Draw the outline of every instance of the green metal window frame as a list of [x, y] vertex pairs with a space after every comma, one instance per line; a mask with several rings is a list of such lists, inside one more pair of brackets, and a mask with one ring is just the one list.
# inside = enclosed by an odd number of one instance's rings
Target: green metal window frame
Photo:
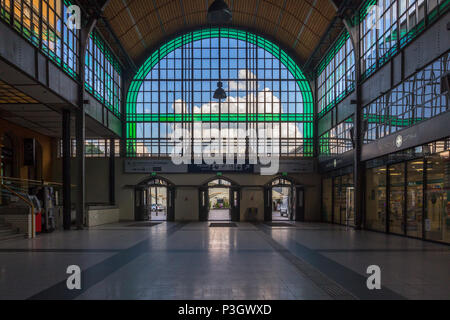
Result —
[[[121, 96], [120, 92], [121, 84], [121, 68], [119, 63], [110, 50], [107, 45], [98, 32], [94, 29], [90, 34], [89, 43], [86, 51], [85, 60], [85, 67], [86, 71], [85, 80], [85, 89], [90, 93], [108, 109], [118, 116], [121, 114]], [[96, 54], [98, 50], [101, 54]]]
[[[23, 0], [0, 0], [0, 19], [2, 19], [27, 40], [67, 73], [71, 77], [76, 80], [78, 79], [78, 30], [69, 30], [64, 21], [67, 8], [73, 3], [69, 0], [55, 0], [55, 4], [59, 3], [60, 12], [56, 11], [56, 5], [54, 8], [50, 7], [48, 0], [38, 0], [39, 8], [34, 7], [33, 2], [27, 3]], [[23, 23], [24, 7], [27, 7], [30, 13], [30, 28]], [[47, 20], [50, 18], [49, 12], [53, 12], [54, 21], [45, 21], [43, 18], [43, 7], [47, 8]], [[75, 63], [69, 63], [69, 50], [74, 57]], [[14, 11], [16, 4], [20, 10], [16, 15]]]
[[[447, 53], [430, 63], [421, 70], [418, 71], [393, 88], [370, 103], [364, 106], [363, 111], [363, 119], [367, 121], [368, 127], [364, 137], [364, 143], [367, 144], [379, 139], [415, 125], [419, 123], [437, 116], [449, 110], [447, 94], [441, 92], [441, 77], [450, 71], [450, 50]], [[399, 107], [402, 111], [400, 115], [398, 111]], [[428, 75], [434, 74], [433, 79]]]
[[[407, 16], [410, 8], [408, 4], [404, 13], [400, 13], [399, 9], [396, 10], [397, 15], [392, 25], [390, 41], [395, 41], [395, 44], [386, 52], [381, 57], [379, 54], [378, 44], [379, 44], [384, 35], [390, 32], [385, 30], [385, 34], [378, 36], [378, 32], [374, 45], [373, 43], [371, 48], [375, 47], [376, 55], [375, 63], [363, 69], [365, 52], [362, 52], [361, 57], [359, 62], [363, 71], [361, 76], [363, 80], [369, 77], [377, 70], [381, 67], [400, 51], [404, 47], [411, 42], [427, 28], [427, 26], [436, 20], [450, 9], [450, 0], [442, 0], [439, 4], [429, 12], [425, 11], [428, 14], [421, 19], [423, 20], [417, 21], [416, 25], [409, 30], [401, 30], [400, 25], [400, 17]], [[367, 0], [361, 7], [358, 14], [354, 16], [353, 23], [354, 25], [358, 25], [362, 30], [362, 24], [369, 13], [369, 10], [372, 6], [377, 4], [379, 0]], [[361, 30], [359, 40], [362, 42], [366, 34]], [[428, 10], [429, 0], [424, 0], [426, 9]], [[400, 0], [396, 0], [391, 6], [397, 6]]]
[[[126, 127], [127, 147], [127, 153], [132, 155], [135, 149], [134, 142], [129, 140], [136, 140], [137, 136], [137, 122], [169, 122], [171, 123], [192, 121], [213, 122], [219, 121], [248, 122], [292, 121], [303, 122], [304, 153], [306, 157], [313, 157], [313, 141], [314, 102], [311, 87], [304, 74], [295, 61], [282, 49], [277, 45], [261, 36], [243, 30], [232, 28], [205, 28], [188, 33], [171, 40], [164, 44], [158, 49], [154, 51], [138, 71], [130, 85], [127, 96], [126, 105]], [[227, 38], [238, 40], [245, 41], [258, 47], [273, 55], [292, 75], [301, 90], [303, 107], [304, 112], [301, 114], [222, 114], [203, 115], [197, 114], [159, 114], [137, 115], [137, 100], [140, 89], [146, 77], [157, 64], [175, 50], [200, 39]]]
[[[331, 62], [336, 56], [343, 47], [346, 46], [347, 41], [350, 39], [350, 35], [347, 30], [343, 30], [345, 31], [340, 35], [338, 39], [327, 53], [323, 60], [320, 62], [316, 71], [316, 75], [317, 79], [318, 79]], [[355, 79], [353, 79], [354, 83], [347, 88], [342, 93], [338, 95], [329, 103], [321, 110], [319, 110], [319, 118], [322, 117], [332, 109], [340, 102], [352, 92], [355, 90]], [[343, 77], [346, 77], [348, 72], [353, 68], [355, 71], [355, 58], [353, 44], [351, 52], [346, 52], [344, 57], [340, 64], [340, 65], [345, 64], [345, 68]], [[353, 55], [353, 64], [350, 66], [347, 65], [347, 58], [351, 55]], [[324, 96], [322, 97], [318, 96], [319, 106], [320, 109], [320, 102], [321, 98], [326, 99], [327, 92], [323, 92]], [[324, 79], [324, 83], [318, 83], [318, 85], [324, 87], [326, 90], [326, 85], [327, 79]], [[332, 90], [335, 90], [337, 83], [334, 81]], [[336, 65], [334, 71], [334, 76], [337, 71]]]
[[352, 130], [354, 122], [353, 117], [349, 117], [319, 137], [319, 152], [320, 156], [326, 156], [342, 154], [351, 150], [353, 150], [350, 131]]

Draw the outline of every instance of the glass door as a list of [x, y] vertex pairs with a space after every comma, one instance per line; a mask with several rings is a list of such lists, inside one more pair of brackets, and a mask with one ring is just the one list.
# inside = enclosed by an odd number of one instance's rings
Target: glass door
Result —
[[354, 187], [347, 187], [346, 190], [346, 225], [349, 226], [355, 226], [354, 207], [355, 196], [355, 192]]
[[208, 221], [209, 205], [210, 207], [209, 200], [208, 188], [200, 188], [199, 191], [199, 221]]
[[421, 159], [407, 162], [407, 190], [406, 209], [407, 207], [406, 216], [406, 231], [408, 236], [422, 238], [422, 227], [423, 205], [423, 173], [424, 161]]
[[396, 234], [405, 234], [404, 217], [405, 191], [405, 163], [389, 166], [390, 193], [389, 191], [389, 232]]
[[425, 230], [426, 239], [450, 243], [450, 152], [449, 151], [439, 154], [435, 154], [427, 159], [427, 184]]
[[273, 209], [272, 192], [272, 188], [270, 187], [265, 187], [264, 192], [264, 221], [266, 222], [270, 222], [272, 221]]
[[239, 222], [240, 220], [240, 189], [236, 188], [231, 188], [230, 191], [230, 196], [231, 216], [231, 220], [235, 222]]

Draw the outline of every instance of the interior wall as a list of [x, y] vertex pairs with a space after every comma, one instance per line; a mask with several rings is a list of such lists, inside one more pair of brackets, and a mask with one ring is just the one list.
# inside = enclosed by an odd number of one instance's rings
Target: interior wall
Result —
[[1, 119], [0, 120], [0, 140], [0, 146], [3, 140], [3, 136], [7, 134], [13, 139], [14, 147], [14, 167], [13, 169], [15, 178], [28, 179], [28, 166], [23, 165], [24, 161], [23, 157], [24, 153], [24, 139], [34, 138], [39, 143], [42, 149], [42, 157], [41, 161], [42, 165], [42, 179], [49, 181], [53, 181], [54, 178], [53, 173], [52, 162], [53, 153], [54, 139], [50, 137], [42, 135], [36, 132]]
[[[103, 158], [86, 158], [85, 162], [86, 164], [86, 203], [91, 204], [109, 204], [109, 159]], [[56, 158], [53, 167], [53, 174], [57, 182], [62, 182], [62, 158]], [[78, 171], [76, 159], [72, 157], [71, 164], [71, 185], [76, 186], [77, 182]], [[72, 187], [72, 203], [76, 203], [76, 188]]]
[[[191, 187], [176, 187], [175, 212], [175, 220], [180, 221], [199, 221], [199, 193], [197, 188], [216, 176], [215, 174], [161, 174], [160, 176], [167, 179], [175, 185]], [[272, 181], [273, 177], [248, 174], [228, 174], [224, 173], [223, 177], [227, 178], [244, 187], [241, 192], [241, 220], [245, 219], [245, 214], [248, 208], [258, 208], [258, 220], [264, 221], [264, 192], [262, 186]], [[116, 158], [116, 203], [120, 210], [120, 220], [135, 220], [134, 209], [134, 186], [151, 177], [151, 174], [124, 174], [124, 159]], [[86, 158], [86, 202], [91, 203], [107, 203], [109, 199], [109, 158]], [[320, 221], [320, 176], [316, 174], [298, 174], [289, 176], [299, 184], [305, 185], [305, 221]], [[76, 161], [72, 159], [72, 179], [76, 178]], [[61, 174], [61, 161], [58, 161], [56, 171]], [[74, 189], [73, 201], [77, 198]]]

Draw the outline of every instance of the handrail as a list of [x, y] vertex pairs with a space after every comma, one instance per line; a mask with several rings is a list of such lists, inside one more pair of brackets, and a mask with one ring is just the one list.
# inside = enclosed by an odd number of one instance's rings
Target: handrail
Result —
[[[2, 175], [1, 179], [4, 180], [18, 182], [27, 182], [41, 185], [45, 186], [46, 185], [50, 185], [63, 186], [63, 184], [58, 182], [52, 182], [41, 180], [35, 180], [25, 179], [10, 177], [3, 177]], [[74, 185], [73, 185], [71, 186], [76, 186]]]
[[2, 183], [1, 182], [0, 186], [5, 188], [7, 190], [19, 198], [31, 207], [31, 215], [32, 223], [31, 238], [34, 238], [36, 233], [35, 217], [34, 212], [34, 207], [33, 203], [15, 191], [6, 185]]

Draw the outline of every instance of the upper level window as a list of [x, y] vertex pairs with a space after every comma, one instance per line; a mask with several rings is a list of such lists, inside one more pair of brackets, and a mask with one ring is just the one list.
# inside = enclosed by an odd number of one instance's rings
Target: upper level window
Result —
[[[284, 157], [309, 157], [313, 155], [313, 101], [310, 87], [299, 67], [286, 53], [277, 46], [261, 37], [244, 31], [226, 28], [202, 29], [186, 34], [167, 43], [154, 52], [137, 73], [128, 93], [127, 102], [127, 156], [168, 157], [173, 152], [175, 131], [182, 129], [186, 132], [185, 141], [191, 145], [194, 157], [215, 144], [212, 152], [226, 155], [233, 154], [245, 158], [250, 149], [264, 148], [266, 144], [279, 145], [277, 152]], [[226, 99], [218, 100], [212, 97], [220, 81], [226, 93]], [[262, 131], [270, 132], [270, 137], [264, 141], [259, 138]], [[255, 133], [253, 141], [247, 136], [248, 132]]]
[[353, 118], [348, 118], [348, 119], [339, 124], [338, 125], [322, 135], [319, 139], [320, 151], [320, 155], [323, 156], [337, 155], [342, 154], [349, 151], [353, 149], [352, 136], [352, 132], [354, 125]]
[[432, 118], [449, 110], [448, 96], [442, 89], [441, 83], [442, 77], [450, 72], [450, 53], [447, 53], [408, 78], [405, 81], [393, 88], [387, 93], [381, 96], [364, 108], [364, 119], [366, 119], [368, 128], [364, 138], [364, 143], [369, 143], [414, 125], [422, 121]]
[[[85, 139], [85, 157], [90, 158], [101, 158], [110, 157], [111, 153], [111, 140], [107, 139]], [[114, 157], [120, 157], [120, 140], [114, 140]], [[71, 157], [75, 157], [77, 152], [76, 144], [76, 140], [72, 139], [71, 142], [70, 151]], [[63, 157], [63, 149], [62, 140], [60, 140], [58, 144], [58, 157]]]
[[319, 65], [318, 72], [318, 104], [319, 102], [318, 110], [320, 114], [326, 113], [350, 93], [355, 87], [354, 83], [355, 79], [355, 59], [353, 46], [350, 38], [348, 32], [344, 32], [338, 40], [333, 46], [329, 52]]
[[0, 17], [10, 24], [36, 47], [40, 48], [43, 53], [60, 66], [72, 77], [76, 79], [78, 72], [78, 41], [79, 31], [69, 29], [64, 21], [67, 14], [67, 9], [72, 3], [68, 0], [63, 1], [59, 0], [0, 0]]
[[450, 1], [446, 0], [368, 0], [364, 5], [360, 11], [359, 19], [360, 23], [361, 59], [362, 74], [363, 78], [367, 77], [399, 51], [403, 47], [416, 37], [419, 33], [425, 29], [427, 23], [431, 22], [448, 9]]
[[90, 35], [87, 48], [85, 60], [86, 66], [85, 81], [86, 89], [90, 92], [109, 109], [117, 115], [121, 112], [121, 69], [118, 62], [105, 42], [95, 29]]

